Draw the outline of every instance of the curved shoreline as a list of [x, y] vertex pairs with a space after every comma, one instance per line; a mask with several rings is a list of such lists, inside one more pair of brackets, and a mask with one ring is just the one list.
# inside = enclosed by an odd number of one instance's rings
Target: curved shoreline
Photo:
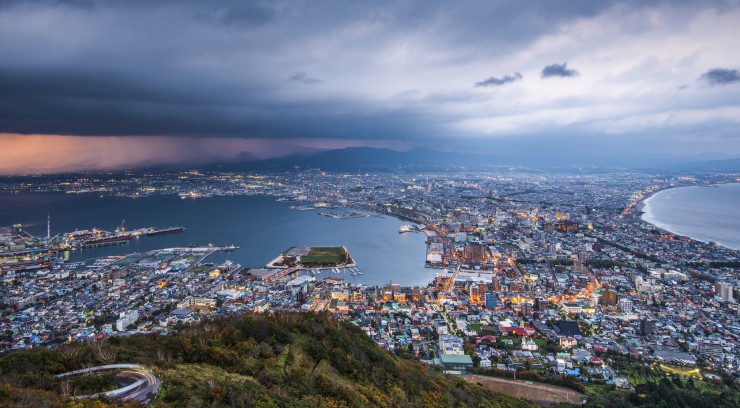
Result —
[[685, 233], [681, 233], [671, 230], [671, 225], [665, 226], [658, 225], [659, 222], [646, 220], [646, 216], [654, 216], [651, 212], [646, 211], [646, 209], [649, 205], [648, 201], [659, 193], [670, 190], [675, 189], [693, 187], [718, 187], [724, 185], [740, 185], [740, 183], [714, 183], [716, 184], [694, 185], [678, 186], [661, 189], [654, 192], [642, 199], [638, 204], [635, 209], [639, 216], [641, 222], [648, 224], [660, 231], [666, 233], [673, 235], [677, 237], [686, 238], [696, 241], [702, 242], [706, 244], [712, 244], [726, 248], [731, 250], [740, 251], [740, 246], [735, 247], [730, 244], [721, 242], [717, 239], [701, 238], [695, 237]]

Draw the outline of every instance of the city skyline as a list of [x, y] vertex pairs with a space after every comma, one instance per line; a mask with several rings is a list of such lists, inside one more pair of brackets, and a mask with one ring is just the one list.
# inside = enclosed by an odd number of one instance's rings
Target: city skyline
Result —
[[0, 49], [5, 57], [0, 67], [0, 139], [5, 173], [127, 167], [139, 165], [274, 157], [336, 148], [366, 146], [405, 150], [419, 146], [436, 150], [542, 157], [555, 154], [566, 157], [666, 157], [676, 160], [736, 158], [740, 153], [737, 127], [740, 116], [740, 59], [733, 47], [739, 32], [740, 8], [736, 2], [543, 2], [526, 4], [473, 2], [452, 5], [444, 3], [375, 3], [371, 5], [336, 3], [224, 2], [206, 6], [198, 2], [103, 2], [89, 1], [37, 2], [11, 1], [0, 6]]

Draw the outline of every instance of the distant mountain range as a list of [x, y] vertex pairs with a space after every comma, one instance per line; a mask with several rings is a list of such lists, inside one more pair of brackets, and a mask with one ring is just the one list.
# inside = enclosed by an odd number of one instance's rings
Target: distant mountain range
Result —
[[585, 156], [561, 154], [556, 152], [550, 155], [461, 153], [457, 152], [443, 152], [425, 148], [416, 148], [405, 151], [398, 151], [386, 148], [350, 147], [268, 159], [258, 159], [250, 153], [244, 152], [234, 157], [213, 158], [195, 163], [190, 161], [164, 164], [140, 163], [131, 168], [146, 171], [177, 171], [195, 168], [206, 171], [236, 171], [281, 172], [299, 169], [317, 169], [334, 172], [400, 171], [405, 172], [485, 170], [511, 171], [519, 173], [549, 171], [584, 174], [610, 172], [620, 169], [632, 169], [648, 171], [661, 170], [671, 172], [740, 172], [740, 158], [731, 159], [690, 161], [683, 157], [665, 157], [646, 154], [626, 157], [600, 156], [591, 155]]
[[314, 168], [329, 171], [372, 171], [392, 169], [413, 170], [435, 169], [440, 170], [451, 166], [472, 165], [483, 165], [487, 163], [484, 156], [466, 155], [455, 153], [445, 153], [427, 149], [417, 148], [402, 152], [384, 148], [353, 147], [344, 149], [328, 150], [306, 156], [292, 156], [281, 158], [224, 163], [209, 165], [208, 169], [235, 170], [291, 170], [297, 168]]
[[[622, 161], [613, 158], [600, 160], [594, 157], [589, 157], [587, 162], [576, 164], [573, 160], [556, 155], [546, 158], [523, 155], [504, 155], [456, 153], [442, 152], [424, 148], [417, 148], [402, 152], [384, 148], [354, 147], [323, 151], [307, 155], [300, 155], [262, 160], [254, 160], [250, 157], [207, 165], [205, 170], [256, 171], [287, 171], [299, 168], [313, 168], [328, 171], [378, 171], [382, 170], [413, 171], [473, 170], [515, 167], [518, 172], [546, 168], [582, 172], [598, 172], [618, 168], [646, 168], [685, 171], [740, 171], [740, 159], [685, 162], [676, 159], [648, 160]], [[649, 166], [643, 165], [647, 161]]]
[[690, 162], [680, 166], [678, 168], [689, 170], [714, 171], [733, 172], [740, 172], [740, 157], [735, 159], [715, 160]]

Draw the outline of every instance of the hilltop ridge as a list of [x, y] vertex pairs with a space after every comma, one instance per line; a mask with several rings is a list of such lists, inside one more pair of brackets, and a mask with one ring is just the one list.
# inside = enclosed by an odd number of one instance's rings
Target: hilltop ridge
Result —
[[148, 365], [162, 381], [162, 387], [153, 403], [153, 407], [225, 406], [253, 407], [531, 407], [530, 403], [490, 391], [462, 379], [441, 374], [422, 364], [401, 359], [380, 348], [358, 327], [325, 314], [281, 312], [272, 314], [210, 319], [164, 336], [159, 334], [141, 334], [128, 337], [111, 337], [92, 343], [75, 343], [63, 345], [55, 350], [39, 349], [9, 353], [0, 357], [0, 379], [7, 384], [0, 394], [0, 405], [13, 407], [30, 406], [66, 406], [73, 400], [61, 393], [60, 384], [54, 374], [90, 365], [129, 362]]

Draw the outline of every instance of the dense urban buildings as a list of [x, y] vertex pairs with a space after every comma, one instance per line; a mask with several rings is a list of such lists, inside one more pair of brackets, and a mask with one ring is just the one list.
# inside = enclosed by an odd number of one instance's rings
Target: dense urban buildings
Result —
[[343, 275], [363, 273], [346, 249], [297, 247], [285, 251], [267, 265], [212, 264], [209, 255], [235, 247], [174, 248], [66, 263], [55, 257], [65, 240], [28, 235], [19, 224], [2, 229], [2, 284], [4, 348], [18, 349], [113, 335], [168, 331], [213, 316], [281, 310], [325, 311], [360, 326], [379, 346], [397, 352], [403, 351], [451, 373], [484, 370], [501, 375], [521, 371], [559, 374], [586, 384], [603, 384], [630, 388], [630, 374], [612, 366], [604, 356], [623, 355], [647, 363], [724, 373], [738, 373], [740, 314], [735, 293], [740, 251], [671, 234], [641, 221], [638, 200], [650, 192], [671, 187], [734, 181], [733, 176], [717, 175], [698, 178], [660, 174], [617, 172], [609, 174], [535, 174], [487, 171], [463, 173], [397, 174], [337, 174], [307, 170], [278, 174], [181, 172], [152, 174], [128, 173], [115, 178], [101, 174], [3, 181], [0, 185], [5, 191], [53, 191], [137, 197], [160, 194], [178, 194], [186, 200], [223, 195], [265, 195], [294, 203], [295, 210], [333, 208], [333, 218], [352, 208], [351, 216], [382, 214], [398, 217], [410, 223], [399, 232], [426, 235], [427, 259], [417, 259], [437, 274], [426, 286], [406, 287], [395, 284], [369, 286], [345, 281]]

